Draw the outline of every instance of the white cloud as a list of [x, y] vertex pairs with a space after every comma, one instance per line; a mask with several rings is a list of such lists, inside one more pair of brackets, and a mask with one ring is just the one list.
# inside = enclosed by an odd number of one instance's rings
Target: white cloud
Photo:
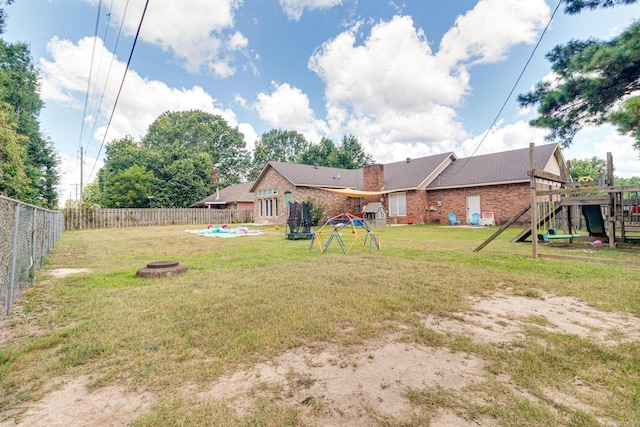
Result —
[[549, 20], [549, 9], [544, 0], [480, 0], [473, 9], [457, 19], [455, 25], [443, 37], [438, 52], [433, 52], [423, 30], [415, 27], [410, 16], [395, 16], [389, 21], [381, 21], [374, 25], [364, 41], [358, 44], [358, 35], [362, 30], [363, 22], [358, 22], [349, 29], [323, 44], [310, 59], [308, 65], [325, 83], [327, 120], [334, 136], [343, 132], [358, 135], [366, 149], [375, 150], [381, 162], [390, 157], [401, 160], [408, 153], [431, 153], [449, 149], [467, 136], [456, 110], [470, 93], [470, 67], [478, 63], [496, 62], [503, 59], [510, 48], [519, 43], [532, 43], [541, 28]]
[[290, 20], [294, 20], [296, 21], [300, 19], [305, 9], [312, 10], [326, 8], [330, 8], [343, 3], [342, 0], [279, 0], [281, 6], [284, 11]]
[[565, 151], [565, 159], [569, 160], [574, 159], [589, 159], [596, 157], [606, 160], [608, 151], [612, 154], [614, 169], [614, 174], [621, 177], [628, 178], [635, 176], [640, 176], [640, 152], [633, 148], [635, 140], [631, 137], [618, 134], [614, 127], [609, 125], [605, 125], [598, 128], [590, 127], [582, 129], [575, 137], [571, 147]]
[[248, 45], [248, 40], [242, 33], [238, 32], [236, 32], [229, 38], [228, 45], [231, 50], [238, 50], [245, 49]]
[[[182, 60], [186, 69], [192, 72], [207, 69], [214, 71], [221, 77], [228, 77], [236, 67], [231, 65], [233, 58], [227, 55], [232, 50], [238, 45], [228, 45], [223, 41], [228, 38], [226, 32], [232, 32], [231, 41], [239, 42], [241, 34], [234, 30], [234, 12], [242, 5], [242, 0], [183, 0], [179, 1], [169, 0], [154, 0], [149, 3], [143, 20], [139, 37], [143, 41], [158, 46], [164, 50], [169, 51], [176, 57]], [[144, 1], [133, 2], [121, 0], [112, 1], [111, 22], [117, 28], [122, 21], [124, 34], [134, 36], [138, 30], [145, 5]], [[85, 0], [94, 5], [98, 5], [98, 0]]]
[[[106, 124], [120, 90], [120, 94], [107, 137], [110, 140], [128, 135], [138, 138], [144, 134], [149, 124], [165, 111], [174, 111], [190, 109], [199, 109], [214, 113], [214, 99], [200, 87], [196, 86], [189, 89], [180, 89], [172, 88], [160, 81], [144, 79], [129, 69], [121, 91], [120, 86], [126, 67], [125, 63], [114, 59], [108, 81], [105, 86], [107, 65], [100, 67], [94, 65], [94, 74], [99, 67], [102, 71], [92, 82], [98, 92], [96, 99], [100, 99], [104, 87], [104, 96], [100, 111], [99, 120]], [[55, 38], [50, 41], [48, 48], [52, 56], [52, 62], [41, 58], [40, 65], [42, 73], [42, 96], [44, 100], [66, 101], [76, 108], [81, 109], [80, 99], [84, 99], [90, 66], [90, 61], [94, 38], [84, 38], [76, 45], [68, 41]], [[102, 42], [98, 38], [95, 57], [103, 57], [103, 63], [108, 65], [113, 55], [103, 47]], [[104, 134], [104, 128], [100, 131]]]
[[281, 128], [289, 130], [294, 130], [303, 134], [308, 141], [315, 143], [320, 141], [320, 135], [326, 133], [327, 129], [325, 124], [321, 121], [316, 119], [313, 111], [310, 106], [309, 98], [300, 89], [293, 87], [288, 84], [281, 84], [273, 83], [274, 89], [271, 94], [263, 92], [258, 94], [255, 107], [261, 119], [275, 128]]
[[[102, 141], [108, 142], [128, 135], [138, 140], [145, 134], [150, 124], [166, 111], [186, 111], [195, 109], [222, 116], [230, 126], [238, 126], [245, 135], [245, 142], [252, 148], [256, 137], [253, 127], [247, 123], [239, 124], [236, 115], [232, 110], [218, 106], [216, 100], [198, 86], [187, 88], [173, 88], [160, 81], [145, 79], [129, 69], [105, 139], [106, 126], [111, 115], [126, 64], [114, 59], [109, 80], [105, 87], [106, 64], [99, 68], [103, 70], [93, 82], [98, 91], [95, 99], [99, 100], [102, 95], [102, 88], [106, 88], [99, 113], [97, 105], [89, 107], [89, 111], [93, 111], [92, 116], [97, 118], [99, 124], [89, 144], [89, 152], [96, 156]], [[86, 38], [79, 41], [77, 45], [65, 40], [55, 38], [50, 41], [48, 48], [53, 60], [40, 59], [43, 100], [68, 104], [78, 110], [83, 110], [84, 94], [86, 90], [89, 66], [93, 45], [93, 38]], [[95, 58], [102, 57], [105, 64], [109, 63], [113, 56], [97, 39]], [[94, 123], [86, 122], [86, 130]], [[69, 162], [65, 160], [64, 169]], [[94, 66], [94, 73], [98, 67]]]
[[504, 59], [507, 52], [511, 47], [521, 43], [532, 43], [536, 40], [540, 29], [549, 21], [550, 11], [548, 6], [544, 0], [480, 0], [476, 6], [464, 15], [457, 18], [454, 26], [442, 38], [438, 54], [439, 58], [452, 67], [459, 63], [491, 63]]
[[549, 132], [545, 129], [535, 128], [531, 126], [525, 121], [519, 121], [509, 124], [498, 122], [488, 134], [486, 131], [481, 134], [465, 140], [457, 147], [456, 154], [460, 157], [468, 157], [472, 155], [479, 155], [524, 148], [528, 147], [532, 141], [537, 145], [549, 144], [551, 142], [545, 140], [545, 135]]

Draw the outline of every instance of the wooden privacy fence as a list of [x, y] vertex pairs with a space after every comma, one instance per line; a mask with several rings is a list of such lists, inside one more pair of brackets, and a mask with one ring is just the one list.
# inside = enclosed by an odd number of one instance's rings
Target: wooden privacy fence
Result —
[[65, 219], [65, 229], [121, 228], [126, 227], [153, 226], [188, 224], [219, 224], [248, 223], [253, 222], [253, 210], [196, 209], [192, 208], [124, 208], [122, 209], [67, 209], [63, 211]]

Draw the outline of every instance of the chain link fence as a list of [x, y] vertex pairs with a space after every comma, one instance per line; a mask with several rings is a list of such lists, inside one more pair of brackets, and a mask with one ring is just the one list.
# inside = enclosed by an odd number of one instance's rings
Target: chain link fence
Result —
[[51, 250], [64, 229], [64, 215], [60, 212], [43, 209], [8, 198], [0, 196], [0, 320], [12, 311], [13, 303], [26, 288], [34, 282], [36, 269], [41, 266], [44, 258]]

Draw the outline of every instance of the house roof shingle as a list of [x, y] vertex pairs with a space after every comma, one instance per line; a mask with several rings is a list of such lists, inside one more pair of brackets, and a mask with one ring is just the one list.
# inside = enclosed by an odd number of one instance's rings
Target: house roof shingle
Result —
[[455, 160], [454, 152], [452, 152], [424, 157], [386, 164], [384, 165], [385, 191], [394, 190], [424, 189], [431, 180], [435, 178], [435, 174], [442, 168], [447, 166], [449, 162]]
[[192, 207], [204, 207], [208, 204], [225, 204], [243, 202], [253, 203], [254, 199], [254, 195], [250, 190], [255, 181], [249, 181], [249, 182], [238, 184], [234, 184], [219, 191], [219, 197], [216, 201], [217, 194], [215, 193], [195, 203]]
[[[521, 182], [529, 180], [528, 171], [530, 167], [530, 148], [520, 149], [457, 159], [442, 172], [439, 177], [428, 185], [428, 189], [460, 187]], [[536, 169], [544, 169], [559, 148], [557, 144], [549, 144], [535, 147], [536, 163]]]
[[319, 187], [342, 188], [362, 188], [362, 169], [357, 169], [353, 170], [318, 166], [298, 164], [270, 161], [263, 169], [260, 175], [255, 182], [259, 182], [266, 171], [271, 167], [281, 174], [295, 186]]
[[[391, 163], [384, 164], [384, 187], [379, 191], [428, 190], [447, 188], [522, 182], [529, 180], [528, 171], [530, 165], [529, 148], [519, 149], [459, 159], [451, 152]], [[363, 168], [353, 170], [271, 161], [265, 167], [254, 183], [258, 183], [269, 168], [273, 168], [295, 186], [302, 186], [324, 188], [364, 190]], [[544, 170], [554, 156], [558, 156], [563, 164], [558, 144], [536, 146], [536, 168]], [[256, 191], [253, 187], [249, 191]]]

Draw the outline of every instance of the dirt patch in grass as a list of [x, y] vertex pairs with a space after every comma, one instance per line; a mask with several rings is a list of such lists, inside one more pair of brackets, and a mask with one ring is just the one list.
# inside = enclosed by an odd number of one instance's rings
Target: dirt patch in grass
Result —
[[461, 391], [472, 384], [483, 381], [483, 361], [465, 352], [452, 353], [447, 348], [435, 348], [400, 342], [392, 336], [369, 342], [347, 353], [335, 344], [324, 348], [302, 348], [293, 350], [274, 360], [217, 380], [209, 389], [198, 394], [201, 398], [230, 400], [239, 411], [251, 405], [251, 400], [257, 397], [268, 397], [298, 407], [309, 422], [325, 426], [370, 425], [380, 417], [404, 421], [412, 414], [412, 408], [405, 394], [408, 388], [421, 389], [428, 385], [434, 385], [447, 390]]
[[[468, 399], [482, 401], [482, 396], [474, 396], [474, 392], [488, 377], [486, 362], [472, 353], [451, 351], [445, 347], [431, 347], [403, 341], [402, 334], [394, 334], [346, 348], [334, 343], [293, 349], [276, 358], [216, 379], [206, 387], [186, 387], [176, 393], [196, 397], [202, 401], [223, 402], [234, 408], [240, 417], [259, 400], [273, 401], [298, 409], [304, 422], [312, 425], [335, 426], [368, 426], [383, 421], [391, 425], [409, 423], [417, 413], [408, 396], [407, 390], [437, 389], [445, 393], [464, 394]], [[574, 334], [608, 345], [640, 339], [640, 320], [637, 316], [602, 312], [575, 299], [545, 294], [531, 297], [496, 294], [487, 297], [471, 298], [472, 310], [447, 317], [426, 316], [424, 327], [443, 333], [461, 335], [483, 344], [509, 343], [525, 338], [525, 328], [532, 325], [551, 332]], [[90, 379], [86, 377], [64, 379], [52, 386], [54, 390], [38, 401], [29, 402], [5, 415], [0, 426], [123, 426], [150, 412], [156, 398], [148, 393], [132, 393], [119, 386], [90, 387]], [[477, 425], [449, 408], [436, 406], [430, 413], [429, 423], [433, 426], [458, 425]], [[590, 412], [592, 407], [575, 397], [547, 388], [543, 393], [554, 402]], [[7, 327], [0, 323], [0, 339]], [[482, 425], [492, 425], [489, 420]]]
[[86, 268], [58, 268], [60, 269], [49, 270], [48, 273], [49, 274], [54, 277], [57, 278], [65, 277], [69, 275], [75, 274], [86, 273], [90, 272], [90, 270]]
[[449, 318], [437, 318], [430, 315], [425, 321], [425, 326], [441, 332], [453, 332], [468, 336], [478, 342], [489, 343], [511, 342], [525, 337], [523, 326], [534, 325], [550, 332], [578, 335], [583, 338], [589, 338], [606, 345], [611, 345], [640, 340], [640, 317], [628, 314], [602, 312], [574, 298], [549, 295], [541, 295], [536, 297], [513, 296], [501, 294], [491, 296], [471, 299], [473, 310], [465, 313], [458, 313]]
[[107, 386], [96, 388], [90, 388], [91, 379], [86, 376], [71, 378], [66, 378], [53, 385], [54, 390], [46, 395], [40, 400], [26, 403], [14, 416], [7, 414], [10, 418], [0, 423], [2, 427], [16, 426], [51, 427], [84, 426], [110, 426], [114, 427], [127, 426], [141, 415], [147, 413], [154, 402], [154, 397], [149, 393], [133, 393], [120, 386]]

